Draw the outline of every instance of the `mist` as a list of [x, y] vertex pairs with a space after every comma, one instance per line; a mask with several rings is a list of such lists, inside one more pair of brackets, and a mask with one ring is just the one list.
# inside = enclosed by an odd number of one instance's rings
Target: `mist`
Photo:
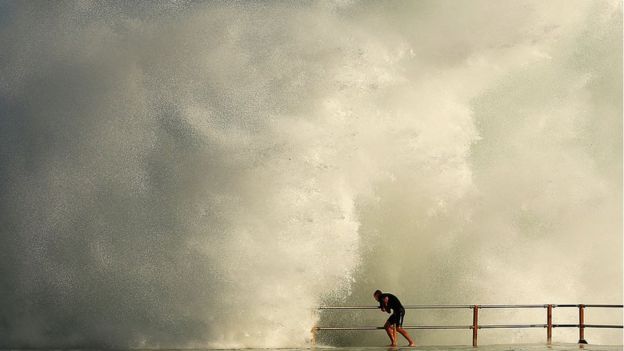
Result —
[[[381, 325], [386, 317], [379, 313], [320, 314], [313, 309], [322, 304], [371, 304], [374, 289], [394, 292], [405, 304], [568, 303], [622, 303], [622, 10], [617, 1], [466, 1], [231, 3], [181, 1], [136, 3], [83, 1], [61, 2], [0, 2], [0, 333], [0, 347], [296, 347], [309, 345], [314, 325]], [[320, 334], [318, 342], [330, 345], [370, 345], [385, 342], [383, 333]], [[482, 333], [487, 343], [536, 342], [544, 339], [542, 331]], [[415, 332], [417, 344], [466, 343], [462, 332]], [[419, 314], [408, 310], [406, 324], [468, 321], [464, 315]], [[622, 331], [586, 330], [591, 343], [621, 343]], [[545, 318], [511, 311], [484, 319], [538, 323]], [[603, 311], [587, 315], [597, 322], [623, 323], [621, 313]], [[555, 341], [575, 342], [575, 330], [555, 330]]]

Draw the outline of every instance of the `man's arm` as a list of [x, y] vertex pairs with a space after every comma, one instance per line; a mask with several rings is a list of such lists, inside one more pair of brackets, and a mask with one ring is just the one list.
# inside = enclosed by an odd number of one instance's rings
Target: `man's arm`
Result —
[[390, 308], [388, 306], [389, 299], [387, 296], [380, 300], [381, 310], [386, 312], [390, 313]]

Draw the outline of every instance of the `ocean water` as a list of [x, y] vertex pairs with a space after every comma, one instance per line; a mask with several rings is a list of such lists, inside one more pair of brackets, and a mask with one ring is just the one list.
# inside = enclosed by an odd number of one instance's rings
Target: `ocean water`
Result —
[[[462, 351], [466, 350], [499, 351], [568, 351], [577, 350], [600, 351], [615, 351], [622, 350], [623, 345], [586, 345], [557, 343], [551, 345], [539, 344], [515, 344], [485, 345], [474, 348], [469, 345], [437, 346], [424, 346], [406, 347], [398, 346], [397, 348], [387, 347], [331, 347], [326, 349], [340, 351], [354, 351], [383, 350], [392, 351], [401, 350], [444, 351]], [[300, 350], [298, 349], [289, 349], [292, 350]]]
[[[589, 344], [583, 345], [577, 344], [553, 343], [552, 345], [540, 344], [500, 344], [479, 346], [476, 348], [466, 345], [438, 346], [425, 346], [405, 347], [401, 346], [395, 347], [376, 346], [340, 347], [319, 346], [304, 348], [255, 348], [233, 349], [180, 348], [151, 348], [143, 349], [139, 348], [125, 349], [113, 349], [117, 351], [151, 351], [155, 350], [162, 351], [202, 351], [225, 350], [268, 351], [300, 351], [321, 350], [344, 351], [468, 351], [472, 350], [489, 351], [580, 351], [584, 350], [589, 351], [619, 351], [623, 349], [623, 345], [595, 345]], [[103, 351], [112, 349], [79, 349], [36, 349], [43, 351]], [[0, 349], [3, 351], [16, 351], [25, 349]]]
[[393, 347], [378, 346], [358, 347], [326, 347], [320, 346], [308, 348], [281, 348], [259, 349], [244, 349], [247, 350], [283, 350], [288, 351], [311, 350], [357, 351], [413, 351], [417, 350], [426, 351], [467, 351], [471, 350], [492, 351], [574, 351], [578, 350], [597, 351], [618, 351], [623, 349], [623, 345], [593, 345], [589, 344], [583, 345], [578, 344], [554, 343], [552, 345], [538, 344], [500, 344], [479, 346], [475, 348], [469, 345], [435, 346], [423, 346], [407, 347], [403, 346]]
[[623, 349], [623, 345], [583, 345], [575, 344], [555, 343], [551, 345], [539, 344], [517, 344], [485, 345], [474, 348], [469, 345], [437, 346], [422, 346], [408, 347], [404, 346], [392, 347], [381, 346], [337, 347], [319, 346], [307, 348], [278, 348], [256, 349], [252, 348], [243, 350], [257, 351], [264, 350], [296, 351], [311, 350], [355, 351], [415, 351], [419, 350], [424, 351], [467, 351], [471, 350], [492, 351], [573, 351], [577, 350], [598, 351], [618, 351]]
[[[539, 344], [517, 344], [485, 345], [474, 348], [468, 345], [440, 346], [425, 346], [405, 347], [399, 346], [395, 348], [389, 347], [316, 347], [318, 349], [324, 349], [340, 351], [359, 351], [376, 350], [395, 351], [399, 350], [404, 351], [410, 350], [435, 351], [467, 351], [471, 350], [492, 351], [572, 351], [576, 350], [599, 351], [616, 351], [624, 349], [622, 345], [584, 345], [574, 344], [556, 343], [551, 345]], [[281, 350], [314, 350], [316, 348], [298, 349], [278, 349]]]

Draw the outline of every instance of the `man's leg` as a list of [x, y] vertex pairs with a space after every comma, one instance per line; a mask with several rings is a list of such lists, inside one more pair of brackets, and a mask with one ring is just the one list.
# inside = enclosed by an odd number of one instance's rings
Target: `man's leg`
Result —
[[[396, 317], [397, 321], [396, 325], [397, 331], [401, 334], [408, 340], [409, 344], [409, 346], [414, 346], [414, 342], [409, 335], [406, 330], [402, 328], [402, 326], [405, 314], [405, 309], [397, 311]], [[395, 335], [395, 342], [396, 340], [396, 333]]]
[[397, 338], [396, 334], [397, 330], [397, 325], [393, 325], [392, 328], [392, 330], [394, 342], [393, 344], [396, 346], [397, 344]]
[[[414, 342], [413, 340], [407, 332], [407, 331], [400, 326], [397, 326], [396, 330], [401, 334], [408, 340], [409, 344], [409, 346], [414, 346]], [[395, 339], [396, 341], [396, 337], [395, 335]]]
[[384, 326], [385, 329], [391, 341], [391, 345], [389, 346], [396, 346], [396, 334], [392, 323], [391, 325], [390, 321], [387, 321]]

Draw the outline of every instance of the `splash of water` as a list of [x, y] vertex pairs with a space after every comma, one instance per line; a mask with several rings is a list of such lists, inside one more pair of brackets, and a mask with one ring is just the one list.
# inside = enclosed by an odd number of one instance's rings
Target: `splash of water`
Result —
[[[425, 296], [514, 299], [525, 294], [537, 298], [589, 296], [564, 293], [581, 285], [577, 276], [561, 287], [553, 287], [537, 267], [549, 259], [538, 254], [526, 270], [518, 265], [535, 246], [558, 244], [566, 235], [571, 241], [555, 254], [564, 261], [597, 222], [606, 244], [586, 254], [606, 253], [583, 273], [617, 261], [613, 235], [618, 216], [619, 168], [612, 166], [612, 146], [620, 144], [618, 105], [601, 100], [594, 92], [613, 93], [611, 56], [574, 57], [574, 41], [588, 35], [588, 46], [609, 54], [600, 38], [613, 40], [614, 6], [583, 4], [562, 15], [548, 5], [526, 2], [511, 10], [486, 3], [461, 5], [465, 28], [485, 30], [485, 36], [454, 28], [448, 4], [421, 2], [380, 9], [375, 4], [206, 4], [186, 3], [106, 4], [85, 2], [3, 3], [0, 73], [2, 230], [0, 263], [2, 307], [0, 347], [137, 346], [280, 347], [305, 345], [317, 317], [311, 309], [322, 301], [368, 301], [372, 286], [397, 286], [412, 303]], [[493, 291], [483, 286], [509, 284], [503, 273], [528, 279], [526, 287]], [[593, 286], [621, 286], [621, 268], [606, 270], [611, 285], [592, 280]], [[590, 14], [599, 13], [596, 34], [582, 32]], [[497, 14], [486, 27], [479, 19], [486, 7]], [[479, 267], [480, 279], [465, 273], [464, 263]], [[595, 124], [588, 117], [600, 111], [609, 118]], [[549, 89], [562, 91], [552, 100], [540, 98]], [[502, 234], [509, 245], [493, 239]]]

